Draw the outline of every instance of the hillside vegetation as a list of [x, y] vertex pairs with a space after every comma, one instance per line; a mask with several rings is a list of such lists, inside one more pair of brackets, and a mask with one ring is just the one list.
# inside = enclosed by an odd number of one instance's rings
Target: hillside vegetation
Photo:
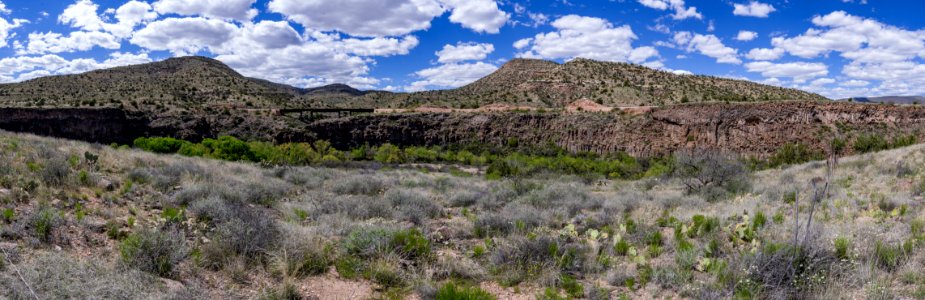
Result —
[[830, 170], [823, 161], [751, 173], [734, 155], [693, 151], [676, 154], [675, 168], [664, 176], [637, 181], [595, 180], [566, 176], [548, 179], [527, 177], [488, 180], [458, 172], [444, 173], [441, 168], [371, 163], [365, 167], [273, 167], [152, 153], [0, 132], [0, 250], [0, 295], [5, 298], [161, 298], [368, 299], [372, 298], [471, 299], [823, 298], [925, 298], [925, 277], [920, 273], [925, 260], [925, 211], [922, 204], [925, 187], [925, 145], [843, 158]]
[[371, 93], [365, 97], [380, 103], [397, 107], [423, 105], [469, 108], [498, 103], [526, 105], [541, 107], [563, 107], [577, 100], [586, 99], [608, 106], [658, 106], [683, 103], [724, 101], [731, 102], [745, 102], [779, 100], [825, 100], [822, 96], [798, 90], [759, 84], [748, 81], [697, 75], [681, 75], [632, 64], [595, 61], [587, 59], [576, 59], [563, 64], [543, 60], [515, 59], [505, 64], [497, 71], [471, 84], [452, 90], [423, 92], [407, 94], [390, 94]]
[[826, 98], [815, 94], [743, 81], [705, 76], [678, 75], [637, 65], [577, 59], [564, 64], [547, 61], [517, 59], [507, 63], [494, 73], [469, 85], [454, 90], [407, 93], [396, 93], [377, 91], [362, 91], [340, 84], [308, 89], [302, 89], [243, 76], [217, 60], [203, 57], [180, 57], [157, 62], [88, 72], [82, 74], [44, 77], [23, 82], [0, 85], [0, 107], [114, 107], [157, 114], [240, 109], [273, 109], [293, 107], [353, 107], [398, 108], [428, 106], [471, 108], [494, 104], [512, 104], [551, 108], [561, 108], [582, 98], [603, 104], [617, 106], [662, 105], [691, 102], [721, 101], [817, 100]]

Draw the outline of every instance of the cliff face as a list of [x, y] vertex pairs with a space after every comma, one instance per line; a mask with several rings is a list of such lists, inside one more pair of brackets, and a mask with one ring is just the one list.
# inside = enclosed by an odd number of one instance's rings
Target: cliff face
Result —
[[150, 115], [111, 108], [62, 108], [56, 109], [34, 108], [0, 108], [0, 130], [31, 133], [39, 135], [71, 139], [107, 144], [111, 143], [130, 144], [136, 137], [168, 136], [197, 141], [202, 139], [222, 135], [230, 135], [249, 140], [286, 141], [306, 141], [314, 139], [314, 135], [296, 128], [297, 123], [270, 117], [245, 113], [208, 115], [176, 114]]
[[591, 113], [564, 114], [558, 113], [414, 114], [357, 116], [352, 118], [320, 121], [311, 125], [309, 130], [316, 133], [318, 138], [330, 140], [338, 147], [346, 148], [366, 144], [391, 143], [401, 145], [487, 144], [502, 147], [514, 138], [519, 144], [540, 147], [553, 143], [571, 151], [586, 151], [600, 153], [623, 151], [639, 156], [662, 155], [686, 148], [716, 148], [762, 157], [770, 155], [787, 143], [800, 143], [825, 151], [835, 137], [842, 137], [850, 142], [855, 134], [876, 133], [888, 138], [901, 135], [914, 134], [921, 140], [925, 139], [925, 107], [869, 105], [822, 102], [780, 102], [775, 103], [685, 105], [660, 108], [639, 116]]
[[103, 143], [128, 143], [139, 136], [171, 136], [192, 140], [221, 135], [231, 135], [247, 139], [287, 142], [301, 142], [324, 138], [340, 149], [387, 143], [405, 146], [429, 145], [484, 145], [502, 148], [514, 141], [520, 146], [543, 149], [552, 143], [573, 152], [609, 153], [623, 151], [638, 156], [664, 155], [685, 148], [714, 148], [763, 157], [771, 155], [786, 143], [801, 143], [824, 152], [836, 136], [851, 142], [856, 135], [874, 133], [889, 139], [896, 136], [912, 134], [925, 141], [925, 107], [874, 105], [827, 102], [776, 102], [750, 104], [712, 104], [672, 106], [655, 109], [644, 114], [535, 112], [435, 113], [376, 114], [318, 121], [308, 124], [273, 115], [255, 115], [246, 113], [207, 115], [168, 115], [145, 117], [115, 109], [0, 109], [0, 129]]
[[146, 119], [136, 116], [132, 116], [119, 109], [34, 109], [12, 108], [0, 108], [0, 129], [17, 132], [25, 132], [48, 136], [81, 140], [102, 143], [129, 143], [136, 137], [156, 133], [149, 127], [149, 123]]

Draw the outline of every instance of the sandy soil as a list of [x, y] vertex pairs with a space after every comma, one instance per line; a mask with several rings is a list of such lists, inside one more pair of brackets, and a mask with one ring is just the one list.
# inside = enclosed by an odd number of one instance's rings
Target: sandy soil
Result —
[[301, 282], [300, 288], [304, 295], [308, 295], [312, 299], [330, 299], [334, 300], [367, 299], [374, 295], [373, 285], [365, 281], [351, 281], [339, 278], [334, 273], [330, 273], [323, 276], [310, 277]]

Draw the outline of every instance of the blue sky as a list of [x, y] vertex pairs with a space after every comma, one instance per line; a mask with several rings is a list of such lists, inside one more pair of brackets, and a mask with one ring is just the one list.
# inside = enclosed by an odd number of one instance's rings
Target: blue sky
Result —
[[174, 56], [203, 55], [219, 59], [246, 75], [304, 87], [344, 82], [360, 88], [405, 91], [453, 88], [485, 76], [512, 58], [520, 57], [567, 61], [576, 57], [641, 64], [681, 74], [703, 74], [742, 79], [817, 92], [833, 98], [888, 95], [925, 95], [925, 19], [918, 13], [925, 10], [925, 1], [871, 0], [591, 0], [336, 0], [82, 0], [60, 1], [0, 0], [0, 82], [15, 82], [41, 76], [82, 72], [95, 69], [160, 60]]

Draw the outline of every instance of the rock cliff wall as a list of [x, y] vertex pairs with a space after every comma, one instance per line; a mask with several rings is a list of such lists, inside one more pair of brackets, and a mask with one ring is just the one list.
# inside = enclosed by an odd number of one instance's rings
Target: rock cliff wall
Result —
[[0, 129], [15, 132], [26, 132], [40, 135], [102, 143], [130, 143], [135, 137], [154, 134], [149, 125], [149, 121], [142, 117], [130, 115], [119, 109], [73, 109], [69, 108], [51, 109], [0, 108]]
[[835, 136], [851, 141], [855, 135], [871, 133], [882, 135], [888, 139], [895, 136], [913, 134], [919, 137], [919, 141], [925, 140], [925, 107], [876, 105], [824, 102], [778, 102], [748, 104], [707, 104], [672, 106], [656, 109], [642, 115], [623, 115], [615, 113], [567, 113], [509, 112], [457, 114], [422, 113], [408, 114], [372, 115], [321, 121], [309, 125], [309, 130], [316, 133], [318, 138], [331, 140], [336, 146], [346, 148], [365, 144], [434, 145], [482, 143], [502, 147], [514, 139], [518, 144], [541, 147], [551, 142], [571, 151], [586, 151], [600, 153], [624, 151], [634, 155], [645, 156], [666, 154], [684, 148], [716, 148], [762, 157], [769, 156], [786, 143], [801, 143], [825, 152]]
[[389, 143], [405, 146], [420, 145], [457, 145], [476, 144], [502, 148], [513, 144], [541, 150], [552, 143], [573, 152], [609, 153], [623, 151], [638, 156], [664, 155], [685, 148], [716, 148], [762, 157], [770, 156], [786, 143], [801, 143], [825, 152], [835, 137], [842, 137], [850, 143], [859, 134], [877, 134], [889, 139], [896, 136], [913, 134], [925, 142], [925, 107], [819, 102], [776, 102], [747, 104], [700, 104], [662, 107], [642, 114], [535, 112], [428, 113], [376, 114], [337, 119], [322, 120], [307, 124], [283, 117], [268, 115], [215, 115], [143, 116], [114, 109], [26, 109], [0, 108], [0, 129], [103, 143], [128, 143], [138, 136], [171, 136], [192, 140], [221, 135], [231, 135], [247, 139], [272, 140], [278, 142], [301, 142], [322, 139], [331, 141], [336, 148], [347, 149], [367, 144], [374, 145]]

